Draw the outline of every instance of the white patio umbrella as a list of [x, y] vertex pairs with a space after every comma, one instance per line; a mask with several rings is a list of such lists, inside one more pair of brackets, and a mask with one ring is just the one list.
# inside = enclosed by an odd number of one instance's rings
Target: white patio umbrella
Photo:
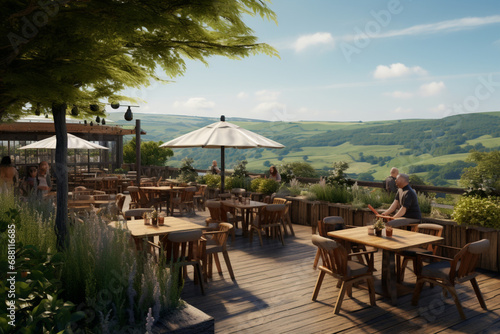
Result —
[[221, 148], [221, 191], [224, 192], [225, 153], [225, 147], [241, 149], [256, 148], [274, 148], [279, 149], [284, 148], [284, 145], [228, 122], [224, 122], [226, 117], [222, 116], [220, 121], [191, 132], [165, 143], [160, 147], [181, 148], [197, 147], [208, 148]]
[[[67, 141], [68, 149], [85, 149], [89, 150], [92, 149], [103, 149], [108, 150], [108, 148], [88, 141], [69, 133], [67, 135]], [[50, 137], [28, 145], [18, 148], [22, 150], [29, 149], [56, 149], [57, 140], [55, 135]], [[76, 155], [75, 157], [75, 164], [76, 162]], [[76, 170], [76, 163], [75, 165], [75, 172]], [[88, 168], [90, 171], [90, 164]]]
[[[68, 149], [108, 149], [108, 148], [88, 141], [68, 133], [67, 135]], [[24, 146], [18, 149], [56, 149], [56, 144], [57, 142], [55, 134], [54, 136], [50, 137], [28, 145]]]

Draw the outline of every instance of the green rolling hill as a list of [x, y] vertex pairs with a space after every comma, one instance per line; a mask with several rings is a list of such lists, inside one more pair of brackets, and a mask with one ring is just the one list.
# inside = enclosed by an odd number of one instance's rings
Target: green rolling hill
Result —
[[[321, 173], [330, 169], [333, 162], [342, 160], [348, 162], [350, 166], [348, 172], [351, 176], [369, 180], [384, 180], [391, 166], [396, 166], [403, 172], [414, 173], [428, 180], [429, 184], [456, 186], [458, 172], [467, 165], [462, 163], [467, 157], [471, 148], [483, 151], [500, 149], [500, 112], [488, 112], [484, 113], [462, 114], [439, 119], [420, 119], [389, 121], [361, 122], [273, 122], [227, 117], [228, 121], [277, 141], [285, 145], [285, 149], [277, 150], [270, 149], [226, 150], [226, 168], [232, 168], [239, 160], [248, 160], [247, 169], [259, 173], [268, 169], [267, 164], [276, 164], [297, 161], [306, 161]], [[144, 114], [135, 113], [135, 117], [141, 118], [141, 126], [147, 133], [142, 140], [166, 141], [219, 120], [212, 118], [176, 115]], [[220, 160], [220, 150], [194, 148], [190, 149], [174, 149], [174, 156], [167, 164], [178, 167], [182, 158], [189, 157], [194, 159], [196, 168], [204, 169], [208, 167], [213, 159]], [[136, 123], [124, 121], [122, 113], [110, 113], [107, 118], [124, 127], [134, 127]], [[444, 169], [453, 171], [446, 174], [447, 178], [439, 175]]]

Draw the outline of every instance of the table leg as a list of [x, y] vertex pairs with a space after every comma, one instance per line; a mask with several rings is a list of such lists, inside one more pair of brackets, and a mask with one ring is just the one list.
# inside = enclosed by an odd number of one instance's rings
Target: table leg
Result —
[[397, 305], [397, 285], [396, 281], [395, 258], [395, 253], [387, 250], [383, 250], [382, 267], [382, 285], [383, 293], [390, 298], [393, 305]]

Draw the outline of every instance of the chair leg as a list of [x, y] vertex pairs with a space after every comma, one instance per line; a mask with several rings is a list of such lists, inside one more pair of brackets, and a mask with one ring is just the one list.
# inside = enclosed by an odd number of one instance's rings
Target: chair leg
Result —
[[370, 301], [370, 305], [372, 306], [376, 306], [375, 293], [374, 279], [373, 276], [369, 276], [366, 280], [367, 282], [369, 293]]
[[446, 288], [450, 293], [454, 301], [460, 315], [463, 320], [466, 320], [466, 317], [463, 311], [463, 309], [456, 293], [456, 291], [454, 287], [447, 286]]
[[289, 215], [289, 213], [286, 217], [286, 221], [289, 228], [290, 228], [290, 232], [292, 236], [296, 236], [295, 235], [292, 224], [291, 219]]
[[412, 299], [412, 305], [418, 305], [418, 302], [421, 290], [425, 281], [418, 279], [415, 287]]
[[320, 254], [320, 250], [318, 249], [316, 253], [313, 265], [313, 269], [317, 269], [318, 261], [319, 263]]
[[208, 257], [208, 278], [212, 278], [212, 273], [213, 261], [213, 257], [212, 255], [214, 254], [209, 254]]
[[322, 284], [323, 278], [324, 280], [325, 273], [324, 271], [320, 271], [315, 287], [312, 298], [313, 301], [316, 301], [318, 294]]
[[282, 228], [284, 228], [280, 225], [277, 227], [278, 231], [278, 232], [280, 235], [283, 247], [285, 245], [284, 236], [284, 232]]
[[262, 234], [259, 228], [258, 233], [258, 234], [260, 242], [261, 248], [263, 245], [263, 243]]
[[483, 309], [487, 310], [487, 308], [484, 299], [480, 290], [476, 279], [474, 278], [473, 277], [470, 281], [473, 287], [477, 297], [480, 304]]
[[197, 275], [201, 290], [202, 295], [205, 295], [204, 288], [204, 284], [202, 276], [202, 269], [200, 263], [196, 263], [194, 266], [195, 275]]
[[334, 314], [338, 314], [340, 311], [341, 306], [347, 289], [350, 288], [350, 284], [344, 281], [342, 283], [341, 289], [337, 298], [337, 299], [334, 310]]
[[228, 270], [231, 278], [234, 282], [235, 278], [234, 273], [232, 267], [227, 251], [223, 251], [223, 256]]
[[222, 275], [222, 271], [219, 259], [217, 253], [214, 253], [213, 255], [215, 262], [219, 275]]

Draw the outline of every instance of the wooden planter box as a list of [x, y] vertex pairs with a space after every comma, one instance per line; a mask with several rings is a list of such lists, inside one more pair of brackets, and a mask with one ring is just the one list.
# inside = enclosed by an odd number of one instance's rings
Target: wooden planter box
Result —
[[[368, 209], [354, 209], [350, 205], [320, 201], [310, 201], [301, 197], [285, 197], [292, 202], [290, 212], [290, 216], [293, 223], [312, 227], [312, 233], [316, 233], [317, 221], [329, 216], [341, 216], [347, 225], [362, 226], [371, 225], [375, 218], [374, 214]], [[468, 243], [483, 239], [487, 239], [491, 241], [489, 253], [482, 255], [479, 266], [483, 269], [500, 272], [500, 230], [475, 226], [462, 226], [453, 221], [440, 219], [427, 218], [423, 218], [423, 222], [433, 223], [445, 226], [443, 231], [444, 245], [461, 248]]]

